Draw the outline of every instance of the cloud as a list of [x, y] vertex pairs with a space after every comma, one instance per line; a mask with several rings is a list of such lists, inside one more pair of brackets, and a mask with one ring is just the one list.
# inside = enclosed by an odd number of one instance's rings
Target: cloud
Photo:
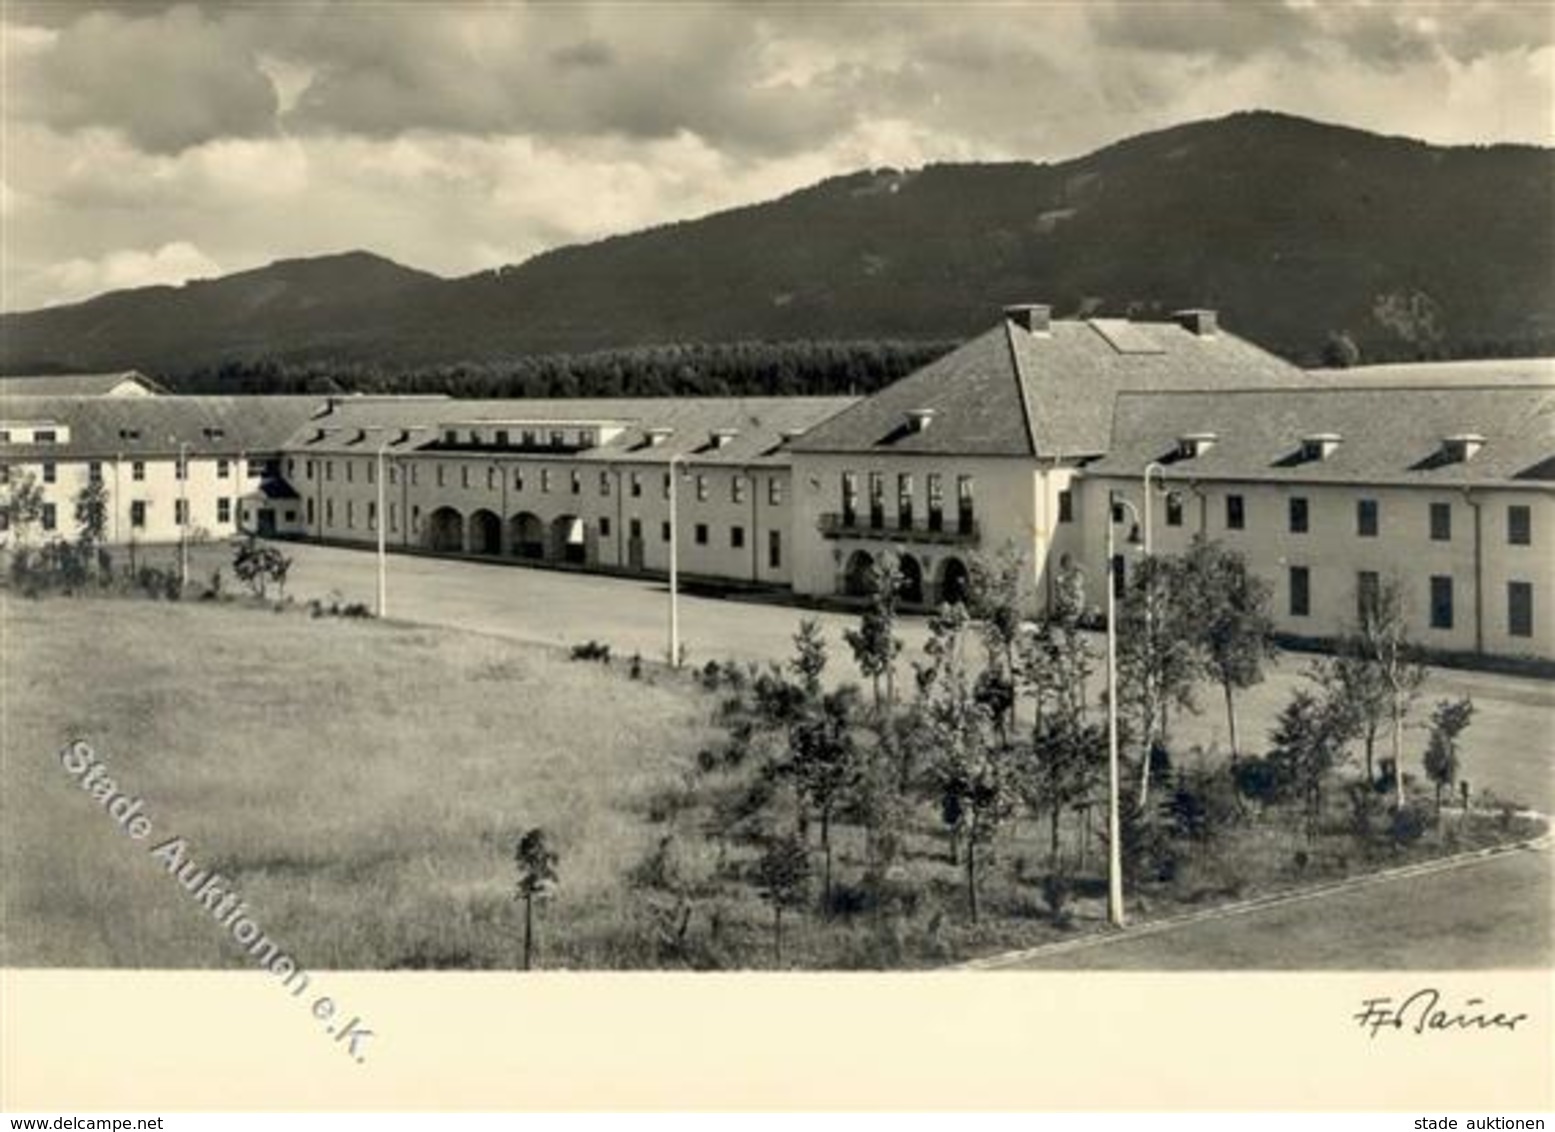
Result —
[[1259, 106], [1438, 142], [1555, 141], [1555, 31], [1547, 5], [1510, 3], [1151, 2], [894, 4], [704, 3], [678, 5], [465, 3], [35, 3], [10, 1], [0, 24], [0, 64], [5, 74], [3, 303], [12, 309], [80, 297], [112, 278], [163, 278], [256, 266], [274, 259], [361, 246], [448, 275], [519, 260], [543, 249], [763, 199], [860, 167], [974, 160], [1063, 160], [1141, 131]]
[[114, 12], [90, 12], [50, 35], [46, 46], [20, 53], [6, 85], [18, 103], [15, 115], [65, 131], [95, 126], [119, 129], [135, 144], [150, 152], [174, 152], [212, 138], [257, 136], [274, 131], [277, 106], [276, 91], [239, 34], [220, 19], [211, 19], [196, 8], [182, 7], [133, 18]]
[[163, 284], [178, 284], [191, 279], [219, 275], [222, 267], [192, 244], [180, 241], [167, 244], [149, 251], [131, 248], [114, 251], [98, 259], [72, 259], [50, 266], [45, 273], [45, 280], [61, 293], [84, 297], [103, 291]]

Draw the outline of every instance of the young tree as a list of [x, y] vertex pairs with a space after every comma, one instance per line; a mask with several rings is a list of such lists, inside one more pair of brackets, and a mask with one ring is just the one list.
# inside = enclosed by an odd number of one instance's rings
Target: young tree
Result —
[[987, 655], [987, 664], [979, 679], [981, 697], [990, 709], [1006, 736], [1013, 733], [1016, 723], [1017, 643], [1030, 606], [1030, 570], [1026, 558], [1009, 546], [992, 556], [974, 555], [969, 565], [968, 611], [979, 627]]
[[1267, 581], [1249, 571], [1244, 557], [1198, 535], [1183, 560], [1181, 577], [1185, 624], [1192, 628], [1210, 674], [1222, 687], [1226, 704], [1230, 747], [1233, 759], [1240, 755], [1234, 692], [1253, 686], [1263, 679], [1263, 662], [1275, 653], [1272, 640], [1271, 587]]
[[233, 543], [233, 571], [235, 576], [250, 589], [254, 596], [262, 599], [266, 597], [270, 585], [275, 584], [283, 595], [292, 560], [276, 548], [261, 544], [254, 536], [250, 535]]
[[756, 865], [756, 877], [759, 895], [774, 909], [773, 936], [775, 965], [782, 966], [782, 919], [784, 908], [800, 908], [807, 902], [809, 894], [810, 864], [807, 848], [800, 839], [790, 834], [770, 839]]
[[1148, 812], [1152, 755], [1158, 738], [1165, 740], [1163, 721], [1168, 704], [1196, 711], [1194, 689], [1205, 674], [1205, 661], [1191, 621], [1183, 563], [1170, 556], [1153, 555], [1142, 560], [1132, 575], [1119, 608], [1119, 705], [1140, 745], [1137, 803], [1141, 813]]
[[1300, 687], [1282, 711], [1270, 736], [1271, 746], [1268, 758], [1277, 771], [1280, 781], [1289, 783], [1303, 798], [1307, 839], [1312, 840], [1322, 819], [1324, 782], [1343, 759], [1344, 749], [1355, 730], [1355, 716], [1341, 703]]
[[1418, 658], [1418, 650], [1409, 638], [1406, 602], [1402, 584], [1395, 578], [1387, 578], [1380, 583], [1374, 596], [1361, 611], [1360, 622], [1355, 644], [1360, 657], [1375, 670], [1376, 677], [1386, 689], [1392, 762], [1395, 810], [1405, 806], [1402, 763], [1402, 736], [1405, 720], [1425, 678], [1425, 668]]
[[4, 514], [7, 525], [13, 532], [18, 547], [24, 549], [29, 545], [32, 528], [41, 521], [44, 503], [43, 491], [34, 473], [26, 472], [16, 477], [11, 484], [6, 498], [0, 505], [0, 513]]
[[1472, 718], [1474, 707], [1469, 696], [1456, 700], [1441, 700], [1432, 711], [1429, 740], [1424, 754], [1424, 767], [1435, 788], [1436, 811], [1440, 816], [1443, 794], [1457, 779], [1460, 767], [1459, 740]]
[[[870, 569], [870, 599], [857, 629], [847, 630], [844, 635], [861, 672], [872, 681], [876, 709], [894, 701], [894, 677], [896, 660], [904, 644], [895, 634], [902, 577], [896, 556], [888, 551], [881, 554]], [[885, 684], [885, 696], [883, 702], [881, 691], [882, 677]]]
[[98, 550], [105, 542], [108, 519], [108, 497], [105, 485], [100, 478], [88, 482], [78, 493], [75, 500], [75, 518], [77, 526], [77, 540], [84, 561], [95, 564]]
[[820, 696], [822, 685], [822, 676], [828, 662], [828, 649], [819, 621], [811, 617], [801, 620], [799, 629], [793, 638], [795, 645], [795, 656], [789, 661], [789, 668], [799, 677], [800, 683], [806, 694], [813, 699]]
[[533, 934], [533, 907], [535, 900], [549, 897], [559, 882], [557, 870], [558, 854], [550, 848], [543, 829], [537, 827], [528, 830], [520, 837], [515, 850], [515, 861], [518, 872], [517, 898], [524, 901], [523, 968], [531, 970]]
[[855, 740], [854, 729], [858, 713], [858, 692], [850, 686], [822, 697], [792, 730], [789, 767], [803, 803], [813, 809], [819, 819], [823, 862], [823, 899], [829, 909], [832, 890], [832, 854], [831, 831], [835, 815], [861, 776], [862, 770], [859, 747]]
[[1328, 699], [1345, 703], [1356, 720], [1356, 732], [1362, 741], [1366, 781], [1370, 784], [1376, 781], [1375, 760], [1376, 741], [1391, 712], [1391, 693], [1381, 668], [1367, 658], [1365, 646], [1358, 633], [1352, 633], [1339, 643], [1338, 654], [1314, 667], [1313, 677], [1325, 687]]

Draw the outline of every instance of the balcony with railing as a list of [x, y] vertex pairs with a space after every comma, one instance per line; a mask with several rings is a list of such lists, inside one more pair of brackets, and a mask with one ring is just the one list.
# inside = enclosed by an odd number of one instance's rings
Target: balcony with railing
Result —
[[945, 515], [937, 522], [932, 514], [924, 521], [893, 522], [889, 516], [881, 516], [878, 521], [868, 513], [850, 515], [836, 511], [820, 514], [817, 526], [822, 537], [828, 539], [853, 539], [892, 542], [964, 546], [975, 544], [980, 538], [979, 523], [971, 516]]

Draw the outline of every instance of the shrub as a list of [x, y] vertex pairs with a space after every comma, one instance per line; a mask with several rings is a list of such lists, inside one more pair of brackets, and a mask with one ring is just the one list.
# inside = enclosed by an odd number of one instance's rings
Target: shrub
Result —
[[1424, 834], [1431, 824], [1430, 814], [1417, 803], [1412, 802], [1392, 812], [1388, 827], [1388, 836], [1393, 846], [1401, 848], [1417, 842]]
[[573, 646], [570, 653], [572, 660], [595, 661], [609, 665], [612, 650], [608, 644], [591, 639], [584, 643]]
[[1201, 767], [1184, 770], [1177, 777], [1176, 784], [1164, 806], [1178, 835], [1197, 842], [1211, 842], [1240, 821], [1242, 814], [1237, 785], [1226, 767]]
[[1043, 877], [1041, 888], [1042, 897], [1050, 920], [1056, 928], [1066, 929], [1072, 926], [1073, 914], [1070, 906], [1074, 891], [1073, 883], [1068, 876], [1061, 872], [1055, 871]]

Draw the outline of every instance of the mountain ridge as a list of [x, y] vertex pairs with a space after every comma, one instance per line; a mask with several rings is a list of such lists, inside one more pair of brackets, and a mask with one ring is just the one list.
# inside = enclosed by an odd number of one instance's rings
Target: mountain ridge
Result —
[[1369, 360], [1551, 350], [1555, 339], [1555, 150], [1513, 143], [1447, 147], [1269, 111], [1247, 111], [1145, 133], [1057, 162], [934, 163], [915, 169], [878, 168], [834, 176], [776, 198], [539, 253], [516, 265], [445, 278], [362, 251], [298, 258], [177, 287], [111, 292], [74, 304], [0, 316], [0, 368], [139, 368], [164, 375], [261, 358], [405, 368], [684, 342], [893, 339], [942, 341], [975, 333], [1008, 301], [1047, 301], [1061, 314], [1157, 315], [1178, 307], [1217, 307], [1227, 327], [1296, 361], [1315, 361], [1330, 333], [1347, 332]]

